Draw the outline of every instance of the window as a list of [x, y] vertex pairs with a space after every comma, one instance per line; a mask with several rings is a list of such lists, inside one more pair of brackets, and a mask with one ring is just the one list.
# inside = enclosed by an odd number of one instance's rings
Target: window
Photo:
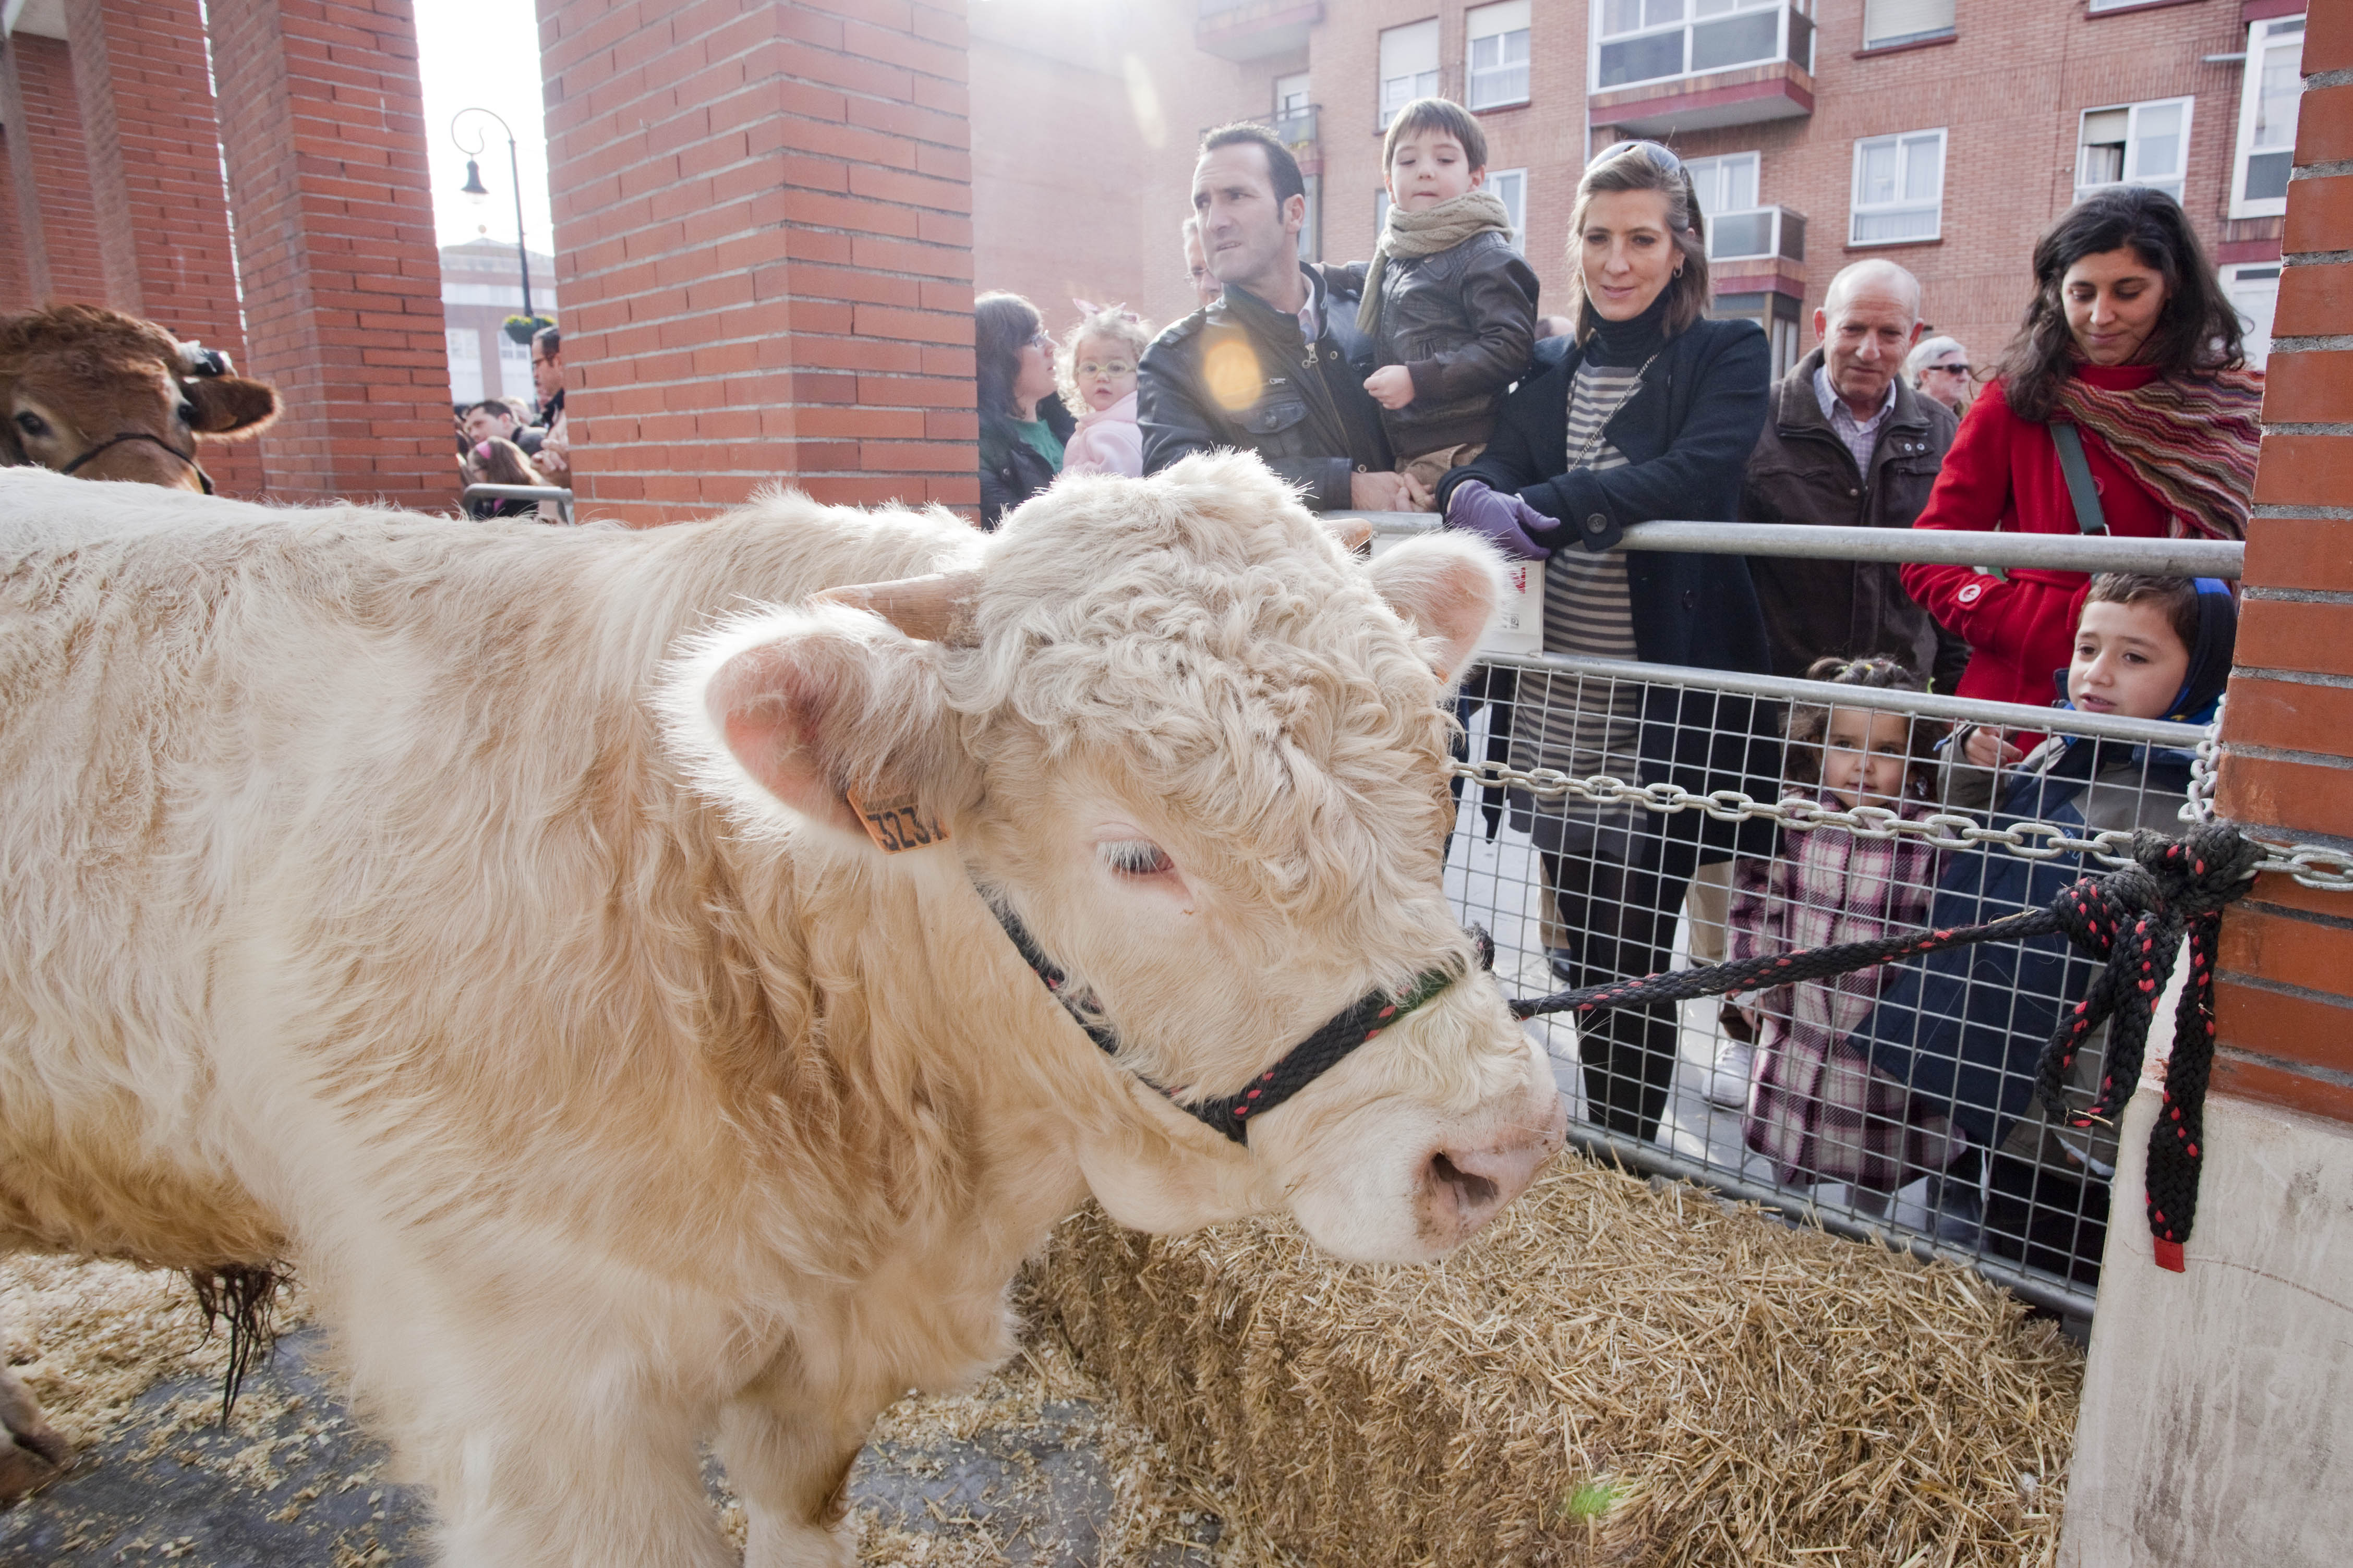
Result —
[[1512, 226], [1511, 241], [1515, 246], [1525, 247], [1526, 169], [1491, 171], [1485, 187], [1501, 200], [1508, 213]]
[[2244, 349], [2249, 363], [2260, 369], [2265, 363], [2271, 345], [2281, 270], [2278, 263], [2226, 267], [2221, 269], [2226, 294], [2241, 318]]
[[536, 393], [530, 366], [531, 357], [530, 344], [517, 342], [502, 330], [495, 334], [500, 376], [500, 389], [498, 395], [521, 398], [530, 404], [536, 404]]
[[1379, 128], [1385, 130], [1395, 114], [1413, 99], [1437, 94], [1440, 49], [1439, 21], [1433, 19], [1384, 30], [1379, 35]]
[[1885, 47], [1951, 35], [1955, 31], [1956, 0], [1864, 0], [1863, 47], [1870, 48]]
[[2076, 198], [2100, 186], [2126, 183], [2149, 185], [2179, 199], [2182, 195], [2192, 100], [2185, 98], [2084, 110], [2081, 121]]
[[1855, 144], [1850, 245], [1864, 245], [1916, 242], [1938, 238], [1941, 229], [1941, 195], [1947, 132], [1941, 129], [1860, 140]]
[[[1704, 223], [1707, 254], [1711, 261], [1737, 258], [1754, 258], [1789, 254], [1784, 241], [1802, 245], [1802, 220], [1759, 203], [1759, 153], [1748, 152], [1685, 162], [1692, 175]], [[1802, 259], [1801, 249], [1791, 258]]]
[[1277, 121], [1303, 111], [1310, 104], [1310, 78], [1306, 72], [1276, 78], [1273, 84], [1273, 114]]
[[1641, 82], [1786, 59], [1810, 69], [1813, 0], [1596, 0], [1591, 84], [1595, 91]]
[[1529, 101], [1530, 0], [1506, 0], [1471, 10], [1467, 16], [1466, 107], [1477, 110]]
[[2284, 215], [2302, 85], [2300, 61], [2306, 18], [2299, 16], [2253, 22], [2249, 30], [2229, 215], [2234, 218]]
[[453, 402], [467, 404], [480, 402], [484, 396], [480, 334], [477, 328], [446, 328], [446, 339], [450, 372]]
[[1702, 214], [1711, 219], [1757, 207], [1759, 153], [1752, 152], [1685, 161], [1685, 167], [1693, 178]]

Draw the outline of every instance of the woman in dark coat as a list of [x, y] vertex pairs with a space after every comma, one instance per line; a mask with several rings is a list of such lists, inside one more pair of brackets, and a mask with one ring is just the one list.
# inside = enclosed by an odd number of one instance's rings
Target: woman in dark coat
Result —
[[1025, 298], [994, 291], [976, 300], [976, 374], [978, 412], [982, 529], [994, 531], [1004, 513], [1049, 486], [1061, 469], [1063, 448], [1076, 424], [1057, 394], [1054, 348], [1038, 311]]
[[[1449, 527], [1481, 531], [1514, 555], [1546, 561], [1545, 646], [1548, 653], [1757, 672], [1769, 668], [1762, 618], [1744, 560], [1734, 557], [1610, 552], [1627, 525], [1655, 520], [1728, 521], [1736, 517], [1743, 468], [1766, 417], [1770, 358], [1762, 331], [1752, 321], [1704, 320], [1708, 271], [1693, 183], [1673, 153], [1653, 142], [1622, 142], [1597, 156], [1580, 180], [1573, 219], [1575, 337], [1538, 342], [1534, 368], [1504, 402], [1484, 455], [1442, 479], [1438, 494]], [[1546, 887], [1546, 944], [1556, 976], [1575, 987], [1667, 968], [1677, 913], [1705, 843], [1711, 859], [1723, 858], [1731, 832], [1694, 810], [1662, 816], [1634, 806], [1543, 803], [1515, 795], [1513, 823], [1533, 834]], [[1668, 686], [1523, 673], [1512, 748], [1514, 765], [1770, 796], [1778, 771], [1770, 724], [1753, 700]], [[1672, 1006], [1612, 1011], [1579, 1026], [1588, 1117], [1611, 1130], [1648, 1141], [1657, 1131], [1676, 1066], [1677, 1017]]]

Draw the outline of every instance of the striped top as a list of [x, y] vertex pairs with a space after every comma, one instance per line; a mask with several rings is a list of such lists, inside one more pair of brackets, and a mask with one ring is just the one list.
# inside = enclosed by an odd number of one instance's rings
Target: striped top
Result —
[[[1523, 701], [1515, 713], [1511, 759], [1514, 766], [1556, 768], [1578, 779], [1602, 773], [1629, 783], [1634, 781], [1641, 692], [1640, 685], [1557, 675], [1547, 677], [1544, 693], [1531, 692], [1523, 676]], [[1543, 645], [1546, 653], [1630, 660], [1638, 658], [1625, 554], [1615, 552], [1591, 553], [1574, 543], [1554, 551], [1546, 565]], [[1576, 374], [1568, 404], [1567, 442], [1572, 469], [1604, 470], [1627, 465], [1628, 458], [1601, 438], [1601, 427], [1631, 394], [1641, 368], [1586, 363]]]

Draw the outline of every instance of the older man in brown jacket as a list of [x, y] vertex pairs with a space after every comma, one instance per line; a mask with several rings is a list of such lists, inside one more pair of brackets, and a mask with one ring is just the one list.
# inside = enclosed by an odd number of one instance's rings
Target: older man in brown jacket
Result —
[[[1871, 258], [1838, 273], [1814, 319], [1820, 344], [1773, 388], [1767, 423], [1746, 467], [1740, 514], [1743, 521], [1908, 529], [1924, 508], [1957, 428], [1955, 415], [1904, 383], [1905, 357], [1919, 334], [1920, 287], [1912, 274], [1890, 261]], [[1948, 692], [1967, 662], [1967, 646], [1940, 626], [1903, 590], [1896, 564], [1762, 556], [1749, 559], [1777, 674], [1795, 677], [1825, 655], [1894, 657]]]

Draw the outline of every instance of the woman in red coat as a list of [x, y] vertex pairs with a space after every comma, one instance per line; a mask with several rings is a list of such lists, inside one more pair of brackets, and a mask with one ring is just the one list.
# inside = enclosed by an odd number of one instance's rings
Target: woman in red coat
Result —
[[[2105, 532], [2120, 536], [2243, 539], [2255, 470], [2262, 374], [2244, 366], [2238, 318], [2178, 202], [2148, 187], [2123, 186], [2094, 193], [2066, 213], [2038, 241], [2033, 256], [2037, 293], [1993, 380], [1965, 418], [1917, 527], [2072, 534], [2081, 524], [2052, 427], [2065, 425], [2077, 431]], [[2054, 700], [2054, 673], [2068, 665], [2073, 628], [2070, 606], [2088, 579], [2083, 573], [2014, 569], [1999, 578], [1963, 565], [1909, 564], [1901, 573], [1905, 590], [1973, 648], [1958, 695], [2042, 706]]]

